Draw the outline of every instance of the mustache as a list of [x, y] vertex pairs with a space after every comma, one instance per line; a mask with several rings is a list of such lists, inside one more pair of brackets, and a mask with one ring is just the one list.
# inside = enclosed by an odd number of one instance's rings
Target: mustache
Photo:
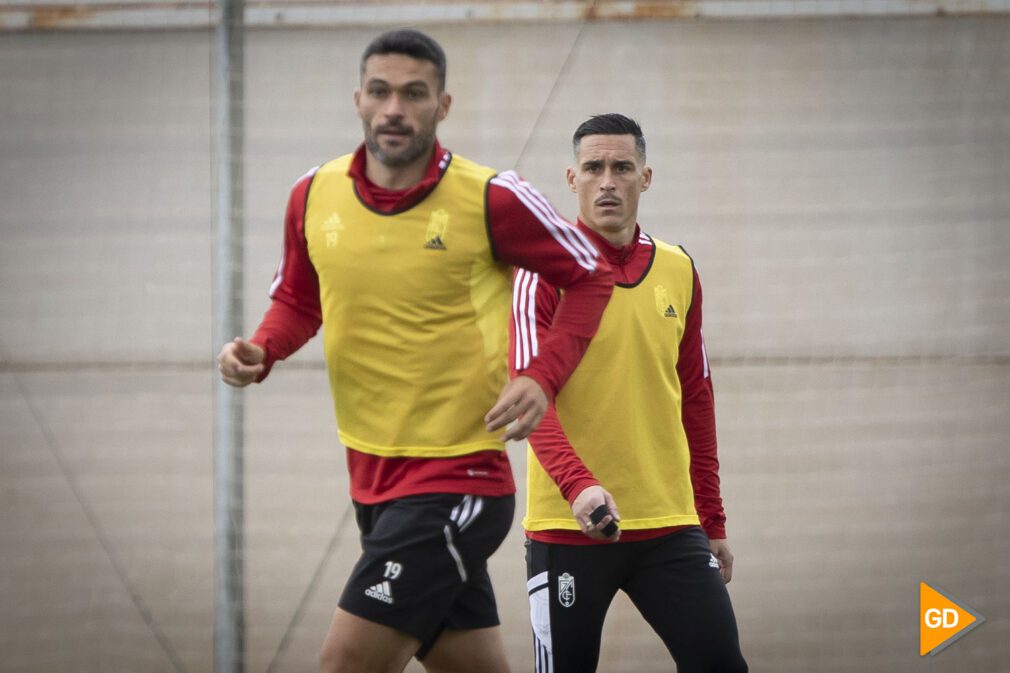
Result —
[[395, 123], [397, 124], [387, 124], [376, 127], [375, 132], [376, 134], [385, 133], [403, 133], [408, 134], [413, 133], [413, 129], [406, 125]]

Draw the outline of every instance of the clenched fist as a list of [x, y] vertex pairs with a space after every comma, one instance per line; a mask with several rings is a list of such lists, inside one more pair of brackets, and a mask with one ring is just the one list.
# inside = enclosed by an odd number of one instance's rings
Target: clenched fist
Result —
[[261, 347], [246, 341], [237, 336], [233, 341], [225, 344], [218, 357], [219, 370], [222, 379], [225, 383], [237, 387], [243, 387], [255, 381], [264, 370], [265, 352]]

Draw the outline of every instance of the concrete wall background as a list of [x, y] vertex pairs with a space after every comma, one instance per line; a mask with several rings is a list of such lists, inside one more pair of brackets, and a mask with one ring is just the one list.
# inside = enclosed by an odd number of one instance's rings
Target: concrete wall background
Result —
[[[746, 653], [754, 671], [1004, 671], [1010, 652], [1010, 460], [1007, 456], [1010, 334], [1010, 43], [1007, 17], [431, 26], [449, 55], [454, 108], [439, 132], [444, 145], [475, 160], [520, 171], [570, 217], [576, 207], [562, 180], [571, 132], [589, 113], [618, 110], [642, 121], [656, 178], [640, 212], [644, 229], [693, 253], [705, 284], [707, 342], [714, 361], [724, 489], [737, 568], [731, 588]], [[211, 183], [210, 34], [203, 32], [4, 34], [0, 52], [0, 513], [0, 671], [210, 671], [212, 659], [211, 378]], [[247, 671], [310, 670], [357, 543], [347, 511], [346, 478], [316, 341], [247, 396]], [[361, 49], [378, 29], [254, 30], [247, 37], [247, 331], [260, 317], [277, 258], [287, 189], [307, 168], [356, 146], [362, 134], [350, 102]], [[988, 623], [938, 657], [920, 660], [917, 650], [918, 581], [934, 582], [986, 615]], [[670, 671], [663, 646], [624, 600], [609, 616], [601, 671]], [[492, 562], [514, 669], [531, 669], [520, 536], [516, 530]], [[518, 479], [523, 473], [521, 447], [511, 447]]]

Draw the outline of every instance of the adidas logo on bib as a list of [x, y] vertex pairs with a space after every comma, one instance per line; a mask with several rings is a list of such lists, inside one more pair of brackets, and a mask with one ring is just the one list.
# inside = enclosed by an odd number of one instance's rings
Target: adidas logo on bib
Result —
[[365, 595], [389, 604], [393, 604], [393, 598], [391, 594], [391, 588], [388, 581], [384, 581], [365, 590]]

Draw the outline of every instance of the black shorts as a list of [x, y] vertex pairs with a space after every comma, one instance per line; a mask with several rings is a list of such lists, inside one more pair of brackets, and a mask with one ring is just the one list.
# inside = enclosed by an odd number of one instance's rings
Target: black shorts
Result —
[[349, 577], [339, 602], [340, 608], [359, 617], [400, 630], [419, 639], [422, 645], [417, 654], [419, 658], [425, 655], [443, 629], [471, 629], [497, 626], [499, 621], [495, 599], [487, 569], [487, 560], [505, 538], [512, 524], [515, 504], [514, 496], [494, 497], [448, 494], [426, 494], [370, 505], [355, 504], [356, 519], [361, 533], [362, 555]]
[[661, 537], [637, 542], [581, 546], [527, 542], [528, 587], [535, 652], [536, 673], [592, 673], [597, 668], [604, 617], [617, 590], [623, 590], [667, 646], [681, 673], [745, 673], [748, 667], [741, 655], [736, 622], [729, 596], [706, 536], [699, 527], [693, 527]]

